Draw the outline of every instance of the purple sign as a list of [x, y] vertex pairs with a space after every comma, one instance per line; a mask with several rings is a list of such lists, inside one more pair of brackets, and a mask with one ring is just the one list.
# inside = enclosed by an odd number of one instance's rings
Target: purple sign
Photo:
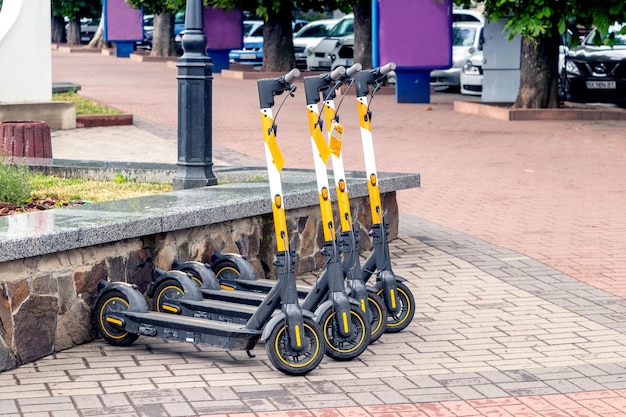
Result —
[[452, 64], [452, 7], [451, 0], [377, 0], [378, 13], [379, 63], [395, 62], [398, 67], [420, 69], [426, 69], [449, 68]]
[[207, 37], [207, 49], [234, 49], [242, 47], [243, 31], [242, 20], [243, 22], [243, 13], [236, 9], [228, 11], [206, 6], [203, 11], [203, 18], [204, 30]]
[[142, 10], [133, 8], [127, 4], [125, 0], [104, 0], [104, 37], [106, 42], [135, 42], [143, 40], [143, 14]]

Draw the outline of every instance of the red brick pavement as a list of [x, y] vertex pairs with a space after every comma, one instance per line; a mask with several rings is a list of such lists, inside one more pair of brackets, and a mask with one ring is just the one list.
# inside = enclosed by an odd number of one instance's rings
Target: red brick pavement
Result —
[[[431, 104], [396, 104], [393, 96], [376, 95], [371, 107], [373, 114], [372, 127], [379, 171], [418, 172], [422, 175], [422, 188], [399, 193], [400, 210], [532, 257], [579, 280], [626, 298], [626, 133], [624, 121], [560, 121], [508, 122], [456, 113], [452, 109], [452, 99], [465, 99], [456, 95], [434, 94]], [[175, 129], [177, 104], [176, 69], [161, 63], [142, 63], [105, 56], [53, 53], [53, 81], [72, 81], [83, 86], [80, 94]], [[486, 401], [403, 405], [399, 409], [368, 407], [255, 414], [259, 416], [336, 416], [364, 415], [387, 416], [620, 416], [626, 413], [626, 402], [623, 391], [603, 391], [561, 396], [525, 397]], [[261, 159], [263, 155], [255, 82], [229, 79], [217, 73], [213, 83], [213, 140], [215, 144]], [[305, 107], [301, 90], [294, 99], [288, 100], [277, 116], [279, 143], [289, 167], [311, 167]], [[346, 130], [344, 157], [347, 169], [361, 170], [363, 166], [354, 98], [350, 92], [340, 110]], [[274, 114], [283, 96], [278, 96]]]
[[[435, 93], [430, 104], [396, 104], [393, 95], [377, 95], [372, 103], [373, 118], [372, 125], [379, 171], [419, 172], [422, 176], [422, 188], [399, 193], [400, 210], [525, 254], [582, 281], [621, 296], [626, 296], [626, 185], [626, 134], [624, 121], [562, 121], [508, 122], [456, 113], [452, 109], [452, 100], [463, 97]], [[96, 54], [66, 54], [53, 52], [53, 79], [82, 84], [81, 94], [171, 128], [177, 124], [177, 70], [162, 63], [137, 62]], [[260, 159], [264, 158], [259, 134], [258, 101], [255, 81], [233, 80], [216, 74], [213, 83], [213, 143]], [[303, 92], [297, 90], [295, 99], [288, 100], [277, 116], [279, 142], [289, 166], [310, 168], [312, 164], [308, 146], [308, 134]], [[354, 98], [349, 93], [340, 110], [345, 130], [344, 160], [348, 169], [363, 169]], [[276, 110], [283, 96], [278, 96]]]

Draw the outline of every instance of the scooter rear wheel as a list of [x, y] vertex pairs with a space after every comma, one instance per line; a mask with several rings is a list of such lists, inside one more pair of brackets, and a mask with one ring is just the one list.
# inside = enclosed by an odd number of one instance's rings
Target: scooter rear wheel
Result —
[[372, 317], [370, 324], [371, 331], [370, 344], [379, 339], [387, 330], [388, 314], [383, 300], [373, 291], [368, 291], [368, 307], [371, 313]]
[[336, 360], [348, 361], [357, 357], [364, 352], [370, 342], [370, 327], [365, 315], [357, 306], [351, 305], [350, 314], [350, 318], [354, 330], [353, 334], [346, 337], [341, 336], [338, 330], [339, 322], [338, 323], [336, 312], [329, 308], [318, 320], [322, 327], [324, 334], [326, 345], [326, 354], [330, 357]]
[[168, 310], [167, 305], [168, 300], [177, 300], [184, 297], [184, 291], [179, 282], [173, 279], [166, 279], [158, 285], [155, 289], [152, 301], [152, 306], [153, 310], [162, 313], [173, 313], [173, 311]]
[[[388, 311], [387, 332], [394, 333], [402, 331], [411, 323], [415, 313], [415, 301], [412, 292], [406, 285], [401, 282], [397, 282], [397, 296], [400, 307], [398, 312], [394, 314]], [[377, 294], [382, 298], [382, 289], [380, 289]]]
[[116, 346], [128, 346], [135, 342], [139, 336], [133, 333], [129, 333], [116, 323], [117, 319], [108, 317], [111, 313], [122, 312], [129, 310], [129, 303], [126, 297], [122, 292], [116, 290], [112, 290], [103, 294], [98, 301], [94, 311], [94, 315], [97, 331], [107, 343]]
[[265, 345], [265, 349], [272, 364], [280, 371], [288, 375], [304, 375], [317, 367], [323, 358], [325, 353], [323, 333], [318, 324], [312, 318], [304, 317], [304, 323], [305, 349], [300, 352], [293, 351], [290, 347], [287, 325], [277, 326], [273, 329]]
[[215, 265], [212, 265], [212, 269], [219, 281], [226, 279], [226, 280], [231, 279], [238, 279], [240, 276], [240, 272], [237, 264], [233, 262], [228, 260], [224, 260]]

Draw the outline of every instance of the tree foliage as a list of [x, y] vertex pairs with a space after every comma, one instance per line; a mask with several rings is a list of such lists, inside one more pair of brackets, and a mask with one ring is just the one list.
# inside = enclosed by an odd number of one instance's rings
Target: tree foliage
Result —
[[102, 5], [101, 0], [51, 0], [51, 9], [53, 17], [67, 17], [69, 20], [67, 38], [67, 43], [70, 45], [80, 44], [80, 18], [97, 18], [102, 13]]
[[[590, 28], [594, 26], [602, 33], [607, 33], [609, 26], [616, 22], [626, 22], [626, 3], [621, 0], [605, 0], [601, 1], [581, 0], [478, 0], [479, 3], [484, 3], [485, 17], [491, 21], [505, 20], [505, 27], [510, 37], [519, 33], [522, 37], [522, 50], [520, 90], [514, 107], [530, 108], [535, 107], [558, 107], [558, 97], [557, 93], [558, 73], [557, 60], [560, 37], [569, 27], [576, 36], [579, 27]], [[458, 4], [469, 5], [469, 0], [456, 0]], [[609, 36], [606, 42], [610, 45], [613, 38]], [[547, 72], [541, 75], [535, 71]]]

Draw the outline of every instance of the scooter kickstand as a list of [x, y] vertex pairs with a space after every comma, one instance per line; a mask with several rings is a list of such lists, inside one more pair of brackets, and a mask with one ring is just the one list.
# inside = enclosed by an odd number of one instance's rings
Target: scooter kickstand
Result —
[[246, 352], [249, 358], [254, 358], [257, 356], [250, 350], [246, 350]]

